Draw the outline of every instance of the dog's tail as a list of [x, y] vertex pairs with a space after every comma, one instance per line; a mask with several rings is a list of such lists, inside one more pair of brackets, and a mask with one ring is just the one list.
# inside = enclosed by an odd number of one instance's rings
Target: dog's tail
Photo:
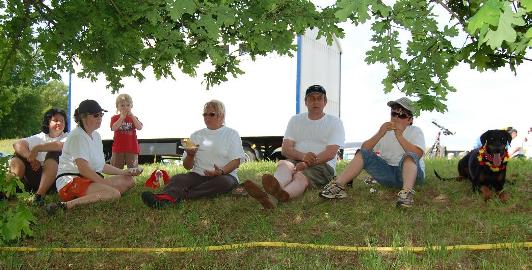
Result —
[[461, 176], [455, 177], [445, 178], [441, 177], [436, 171], [435, 169], [434, 172], [434, 173], [437, 178], [443, 181], [454, 180], [461, 180], [464, 178]]

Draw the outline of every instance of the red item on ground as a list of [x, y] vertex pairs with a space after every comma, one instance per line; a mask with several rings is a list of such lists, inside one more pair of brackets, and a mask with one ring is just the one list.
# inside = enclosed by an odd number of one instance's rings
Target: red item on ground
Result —
[[155, 170], [147, 180], [145, 184], [145, 187], [149, 187], [155, 189], [160, 187], [160, 180], [162, 177], [162, 181], [164, 182], [164, 185], [168, 184], [168, 183], [170, 179], [168, 172], [167, 172], [164, 170]]

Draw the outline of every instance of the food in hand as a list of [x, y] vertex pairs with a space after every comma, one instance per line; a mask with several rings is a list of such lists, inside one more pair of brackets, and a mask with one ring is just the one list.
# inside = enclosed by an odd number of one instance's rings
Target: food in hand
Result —
[[185, 139], [182, 139], [182, 146], [185, 148], [196, 148], [197, 146], [193, 141], [187, 138], [183, 138]]
[[128, 168], [128, 172], [133, 175], [140, 175], [138, 174], [142, 173], [143, 169], [142, 167], [136, 167], [134, 168]]

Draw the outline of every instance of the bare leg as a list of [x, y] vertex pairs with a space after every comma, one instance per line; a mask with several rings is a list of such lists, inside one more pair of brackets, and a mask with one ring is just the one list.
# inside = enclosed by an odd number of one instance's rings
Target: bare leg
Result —
[[20, 159], [17, 157], [13, 157], [10, 162], [9, 167], [10, 165], [10, 170], [12, 174], [20, 178], [23, 178], [25, 173], [25, 166], [21, 159]]
[[342, 186], [343, 186], [358, 176], [364, 167], [364, 161], [360, 152], [359, 151], [347, 166], [339, 177], [337, 178], [336, 183]]
[[284, 187], [284, 190], [289, 194], [291, 199], [295, 198], [303, 194], [309, 184], [309, 180], [307, 178], [303, 173], [299, 172], [294, 175], [294, 180]]
[[414, 160], [409, 156], [408, 156], [404, 158], [402, 171], [403, 185], [403, 190], [412, 190], [415, 184], [415, 183], [417, 176], [417, 166]]
[[69, 209], [81, 205], [86, 204], [103, 201], [107, 201], [119, 199], [121, 195], [120, 191], [111, 186], [103, 184], [95, 183], [91, 183], [88, 188], [85, 196], [69, 201], [65, 203], [67, 209]]
[[279, 161], [278, 165], [274, 174], [274, 176], [278, 181], [281, 187], [283, 188], [289, 184], [293, 179], [293, 175], [294, 167], [295, 167], [291, 162], [284, 160], [280, 160], [282, 161]]
[[36, 193], [42, 196], [44, 196], [55, 182], [55, 178], [57, 173], [58, 165], [56, 161], [52, 159], [48, 159], [44, 161], [43, 169], [43, 173], [42, 173], [40, 182], [39, 187]]
[[110, 160], [111, 165], [120, 169], [123, 169], [125, 164], [125, 155], [126, 154], [122, 153], [113, 152], [111, 158], [111, 162]]
[[120, 192], [122, 194], [134, 186], [135, 182], [132, 176], [120, 175], [115, 175], [107, 178], [105, 179], [110, 181], [109, 185]]

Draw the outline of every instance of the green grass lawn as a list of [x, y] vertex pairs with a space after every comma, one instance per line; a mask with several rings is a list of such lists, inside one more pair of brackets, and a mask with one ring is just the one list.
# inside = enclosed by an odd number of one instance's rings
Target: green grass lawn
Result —
[[[532, 161], [510, 161], [507, 178], [514, 184], [507, 184], [506, 189], [510, 194], [510, 200], [505, 205], [496, 200], [485, 203], [478, 194], [472, 194], [469, 182], [442, 182], [433, 177], [433, 168], [445, 176], [456, 175], [457, 159], [449, 160], [427, 160], [427, 180], [425, 185], [417, 188], [414, 209], [395, 209], [396, 190], [365, 184], [361, 181], [366, 175], [362, 174], [348, 192], [349, 197], [342, 200], [323, 200], [317, 196], [317, 190], [309, 190], [302, 198], [280, 205], [273, 211], [262, 210], [259, 204], [251, 198], [226, 195], [211, 199], [183, 202], [176, 207], [162, 210], [153, 210], [145, 207], [140, 199], [144, 181], [157, 166], [165, 168], [173, 174], [184, 171], [183, 167], [156, 165], [146, 166], [143, 174], [137, 178], [137, 185], [117, 202], [92, 205], [59, 213], [51, 218], [38, 208], [33, 209], [39, 221], [33, 226], [34, 236], [9, 245], [12, 246], [35, 247], [189, 247], [231, 244], [258, 241], [293, 242], [309, 244], [356, 246], [429, 246], [532, 241], [530, 181], [532, 177]], [[402, 252], [393, 253], [365, 252], [351, 252], [290, 248], [245, 248], [235, 250], [210, 252], [202, 251], [183, 253], [136, 253], [118, 252], [60, 253], [48, 251], [22, 253], [0, 252], [0, 269], [289, 269], [531, 269], [531, 251], [525, 248], [478, 251], [431, 251], [422, 253]], [[274, 171], [275, 164], [271, 162], [254, 162], [241, 165], [240, 178], [257, 180], [262, 173]], [[369, 193], [370, 187], [377, 188], [377, 193]], [[338, 167], [340, 172], [346, 164], [341, 162]], [[58, 198], [54, 195], [46, 198], [50, 201]]]
[[13, 154], [14, 151], [12, 146], [13, 144], [17, 139], [3, 139], [5, 140], [0, 140], [0, 152], [9, 154]]

